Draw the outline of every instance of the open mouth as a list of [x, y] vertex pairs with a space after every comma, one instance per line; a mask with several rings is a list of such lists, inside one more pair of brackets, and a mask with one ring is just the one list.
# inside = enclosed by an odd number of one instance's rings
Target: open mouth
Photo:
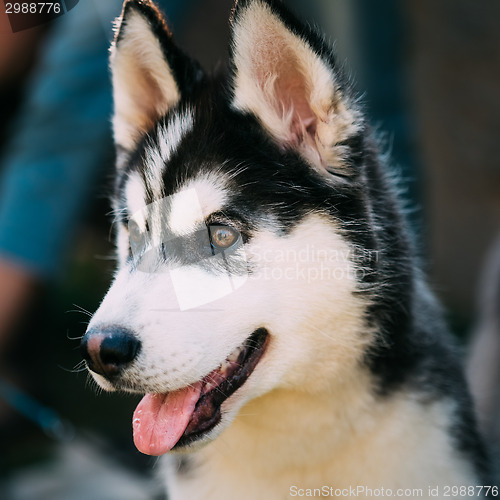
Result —
[[135, 410], [133, 420], [134, 442], [139, 451], [149, 455], [161, 455], [172, 449], [183, 447], [199, 439], [214, 428], [221, 421], [221, 405], [227, 399], [248, 379], [265, 351], [268, 343], [269, 334], [265, 328], [259, 328], [215, 370], [211, 372], [200, 381], [187, 387], [166, 394], [146, 394]]

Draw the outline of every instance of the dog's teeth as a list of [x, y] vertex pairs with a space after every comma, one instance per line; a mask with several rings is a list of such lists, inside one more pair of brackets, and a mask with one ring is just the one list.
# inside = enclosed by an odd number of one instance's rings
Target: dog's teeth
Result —
[[234, 350], [228, 357], [219, 367], [218, 369], [212, 372], [204, 387], [204, 393], [208, 392], [212, 389], [216, 387], [227, 377], [228, 373], [231, 374], [234, 370], [240, 355], [245, 349], [243, 346]]
[[243, 345], [232, 352], [230, 356], [226, 359], [226, 363], [230, 363], [235, 362], [237, 361], [240, 354], [244, 349]]
[[232, 363], [231, 361], [227, 360], [223, 363], [222, 363], [219, 369], [219, 372], [223, 375], [225, 375], [229, 368], [231, 367]]

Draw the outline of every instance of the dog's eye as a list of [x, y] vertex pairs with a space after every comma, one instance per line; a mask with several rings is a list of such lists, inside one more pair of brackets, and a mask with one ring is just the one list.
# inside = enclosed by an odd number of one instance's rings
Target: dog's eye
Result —
[[131, 220], [130, 220], [128, 225], [129, 233], [130, 240], [135, 243], [139, 243], [140, 242], [142, 238], [142, 234], [140, 229], [138, 225], [135, 221]]
[[131, 219], [128, 224], [129, 239], [131, 247], [133, 253], [141, 250], [145, 242], [145, 236], [138, 225], [135, 221]]
[[228, 226], [216, 225], [209, 225], [210, 240], [213, 246], [217, 249], [223, 250], [228, 249], [238, 242], [240, 238], [240, 233], [233, 228]]

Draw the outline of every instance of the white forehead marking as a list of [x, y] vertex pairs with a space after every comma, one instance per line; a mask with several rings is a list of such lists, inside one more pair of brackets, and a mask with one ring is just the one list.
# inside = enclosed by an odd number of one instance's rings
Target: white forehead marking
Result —
[[169, 224], [171, 231], [177, 234], [184, 234], [193, 230], [208, 216], [212, 213], [221, 209], [224, 205], [227, 199], [227, 195], [222, 178], [215, 175], [204, 175], [188, 183], [178, 192], [173, 195], [169, 220]]
[[145, 200], [145, 190], [143, 181], [139, 173], [134, 171], [128, 175], [125, 191], [125, 196], [128, 209], [130, 214], [134, 216], [138, 225], [144, 230], [145, 225], [145, 221], [144, 217], [137, 217], [134, 215], [142, 213], [146, 205]]
[[161, 198], [163, 190], [163, 181], [162, 177], [165, 165], [169, 160], [173, 153], [180, 143], [183, 137], [193, 128], [194, 122], [193, 114], [191, 110], [187, 110], [183, 113], [174, 115], [169, 119], [167, 123], [158, 125], [157, 131], [158, 141], [158, 145], [149, 142], [145, 149], [145, 163], [144, 170], [146, 180], [155, 198]]

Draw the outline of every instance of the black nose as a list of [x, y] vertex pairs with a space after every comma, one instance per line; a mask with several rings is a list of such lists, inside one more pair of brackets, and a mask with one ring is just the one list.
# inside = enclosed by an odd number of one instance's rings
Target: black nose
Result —
[[89, 369], [107, 378], [112, 378], [119, 374], [121, 370], [135, 359], [140, 349], [141, 345], [139, 341], [131, 332], [124, 328], [118, 327], [109, 327], [107, 328], [94, 328], [88, 331], [82, 339], [80, 346], [81, 353], [86, 362]]

